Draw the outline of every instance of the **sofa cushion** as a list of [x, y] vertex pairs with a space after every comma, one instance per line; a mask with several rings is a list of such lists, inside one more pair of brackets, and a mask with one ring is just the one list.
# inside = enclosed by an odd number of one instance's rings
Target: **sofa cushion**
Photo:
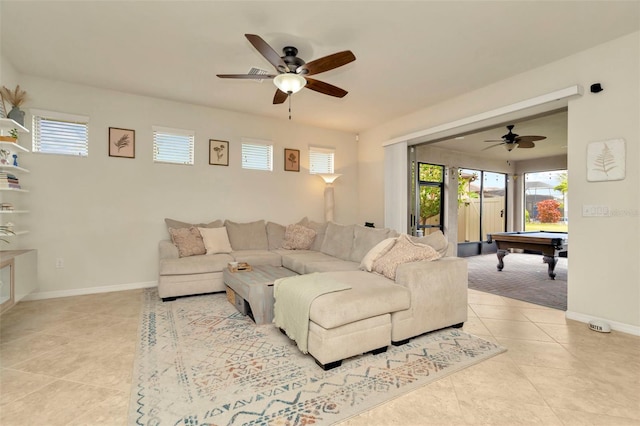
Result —
[[331, 262], [337, 259], [333, 257], [320, 252], [308, 251], [293, 251], [288, 254], [282, 254], [282, 266], [283, 266], [299, 274], [306, 274], [306, 265], [313, 262]]
[[412, 242], [408, 235], [402, 234], [397, 240], [391, 249], [386, 253], [376, 259], [373, 263], [373, 271], [379, 273], [392, 280], [395, 280], [396, 270], [399, 264], [421, 260], [434, 260], [441, 257], [439, 253], [432, 247], [428, 245]]
[[354, 225], [340, 225], [333, 222], [328, 222], [324, 239], [321, 248], [321, 252], [344, 260], [350, 260], [350, 255], [353, 243], [354, 233]]
[[374, 246], [388, 237], [389, 229], [377, 229], [369, 227], [365, 227], [360, 225], [354, 225], [354, 235], [353, 246], [350, 255], [350, 260], [356, 262], [361, 262], [364, 257]]
[[268, 243], [268, 250], [274, 250], [280, 248], [284, 239], [286, 228], [285, 226], [272, 222], [266, 222], [266, 228]]
[[293, 224], [286, 227], [285, 235], [281, 247], [290, 250], [309, 250], [316, 236], [316, 232], [313, 230], [304, 226], [296, 224]]
[[309, 250], [321, 251], [322, 244], [324, 240], [326, 232], [327, 226], [327, 222], [320, 223], [320, 222], [309, 221], [305, 226], [315, 231], [316, 232], [316, 236]]
[[231, 254], [235, 261], [242, 262], [246, 262], [254, 266], [262, 265], [277, 266], [281, 266], [281, 256], [277, 253], [271, 251], [265, 250], [242, 250], [238, 251], [233, 251]]
[[355, 271], [359, 270], [359, 263], [345, 260], [336, 259], [332, 261], [306, 262], [304, 270], [306, 274], [317, 272], [323, 272], [346, 271]]
[[228, 263], [234, 260], [232, 256], [228, 254], [216, 254], [212, 255], [204, 255], [187, 257], [176, 259], [164, 259], [160, 261], [159, 268], [159, 275], [163, 276], [172, 275], [189, 275], [210, 273], [217, 272], [221, 273], [224, 268], [227, 267]]
[[229, 253], [232, 251], [227, 232], [226, 227], [214, 228], [205, 228], [199, 227], [198, 229], [203, 239], [206, 250], [206, 254], [209, 255], [219, 253]]
[[396, 241], [396, 238], [388, 238], [376, 244], [373, 248], [372, 247], [369, 251], [363, 258], [360, 264], [360, 269], [370, 272], [372, 271], [374, 261], [378, 259], [381, 256], [385, 254], [392, 248]]
[[410, 293], [408, 289], [394, 283], [383, 276], [361, 271], [343, 271], [341, 272], [329, 272], [322, 274], [329, 278], [343, 282], [351, 286], [351, 289], [322, 295], [314, 300], [310, 309], [310, 320], [326, 329], [330, 329], [364, 319], [388, 313], [404, 310], [410, 308]]
[[173, 243], [178, 248], [179, 256], [184, 257], [206, 254], [206, 251], [202, 237], [198, 229], [192, 226], [188, 228], [169, 228], [169, 232]]
[[436, 231], [422, 237], [418, 237], [410, 236], [410, 239], [414, 242], [428, 245], [432, 247], [442, 256], [446, 255], [449, 243], [447, 239], [441, 230]]
[[222, 220], [216, 220], [212, 222], [208, 223], [204, 223], [192, 224], [168, 218], [164, 219], [166, 225], [168, 229], [171, 228], [177, 229], [182, 228], [188, 228], [192, 226], [198, 227], [209, 228], [215, 228], [224, 226]]
[[226, 220], [224, 224], [226, 226], [231, 246], [234, 251], [241, 250], [268, 250], [268, 241], [265, 222], [263, 220], [247, 223], [238, 223]]

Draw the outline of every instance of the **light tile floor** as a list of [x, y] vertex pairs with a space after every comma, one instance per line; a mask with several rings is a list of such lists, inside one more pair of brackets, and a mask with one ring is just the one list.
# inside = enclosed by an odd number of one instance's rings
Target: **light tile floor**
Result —
[[[469, 290], [469, 318], [463, 330], [506, 346], [507, 352], [419, 389], [346, 421], [343, 425], [513, 425], [526, 424], [559, 425], [640, 425], [640, 338], [619, 332], [603, 334], [590, 331], [585, 324], [565, 319], [564, 312], [481, 292]], [[126, 425], [132, 372], [141, 302], [140, 290], [109, 293], [20, 303], [0, 317], [0, 425], [19, 425]]]

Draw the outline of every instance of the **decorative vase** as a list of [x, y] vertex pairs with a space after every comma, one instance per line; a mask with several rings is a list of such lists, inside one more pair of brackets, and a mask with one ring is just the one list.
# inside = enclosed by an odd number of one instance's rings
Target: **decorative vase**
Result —
[[16, 122], [21, 125], [24, 125], [24, 118], [25, 112], [21, 110], [16, 106], [14, 106], [11, 110], [7, 115], [8, 118], [12, 119]]

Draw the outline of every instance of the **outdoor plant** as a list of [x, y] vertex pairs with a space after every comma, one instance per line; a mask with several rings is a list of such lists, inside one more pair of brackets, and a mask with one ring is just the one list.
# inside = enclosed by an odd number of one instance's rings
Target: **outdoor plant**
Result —
[[538, 211], [538, 218], [540, 222], [545, 223], [555, 223], [559, 221], [561, 217], [561, 213], [559, 210], [560, 204], [558, 201], [551, 199], [541, 201], [536, 204]]

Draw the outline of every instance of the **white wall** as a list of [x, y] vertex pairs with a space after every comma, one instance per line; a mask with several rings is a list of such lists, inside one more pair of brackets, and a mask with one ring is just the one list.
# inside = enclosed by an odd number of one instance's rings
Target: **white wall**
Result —
[[[640, 33], [635, 33], [500, 82], [374, 128], [360, 134], [359, 158], [365, 159], [367, 167], [359, 167], [360, 205], [368, 205], [367, 220], [381, 221], [384, 216], [384, 193], [368, 190], [364, 186], [383, 181], [383, 143], [397, 137], [467, 117], [577, 84], [587, 88], [585, 95], [569, 102], [568, 125], [568, 160], [570, 196], [569, 203], [569, 221], [571, 225], [571, 239], [568, 316], [583, 320], [596, 317], [611, 321], [621, 329], [629, 325], [636, 333], [640, 328], [640, 252], [637, 245], [640, 240], [639, 186], [640, 92], [638, 77], [640, 71]], [[588, 142], [623, 137], [627, 142], [627, 177], [621, 181], [601, 183], [586, 183], [586, 147]], [[582, 204], [604, 204], [618, 212], [618, 216], [603, 218], [582, 218]], [[601, 82], [605, 91], [598, 94], [588, 93], [589, 85]]]
[[[32, 171], [21, 179], [24, 186], [30, 188], [28, 225], [31, 233], [18, 241], [20, 246], [37, 248], [39, 261], [39, 297], [72, 294], [108, 286], [152, 285], [157, 279], [157, 245], [159, 240], [168, 237], [163, 219], [167, 217], [185, 221], [204, 222], [222, 219], [244, 222], [263, 219], [285, 224], [293, 223], [305, 216], [322, 222], [324, 211], [324, 184], [321, 179], [308, 173], [308, 145], [332, 147], [336, 149], [336, 172], [343, 175], [335, 184], [336, 210], [335, 221], [343, 223], [354, 223], [357, 217], [357, 164], [355, 135], [298, 125], [295, 121], [277, 120], [48, 80], [20, 74], [20, 85], [29, 92], [29, 101], [25, 109], [36, 108], [90, 116], [89, 135], [89, 157], [83, 158], [31, 153], [21, 157], [21, 165]], [[196, 131], [195, 166], [154, 164], [152, 160], [152, 129], [155, 125]], [[272, 140], [274, 147], [274, 172], [242, 170], [240, 161], [241, 137]], [[107, 137], [109, 126], [135, 130], [135, 159], [109, 157]], [[208, 165], [208, 142], [210, 138], [230, 141], [230, 167]], [[301, 172], [284, 172], [284, 147], [301, 150]], [[64, 259], [64, 269], [55, 268], [57, 258]], [[29, 112], [25, 121], [31, 128]]]

